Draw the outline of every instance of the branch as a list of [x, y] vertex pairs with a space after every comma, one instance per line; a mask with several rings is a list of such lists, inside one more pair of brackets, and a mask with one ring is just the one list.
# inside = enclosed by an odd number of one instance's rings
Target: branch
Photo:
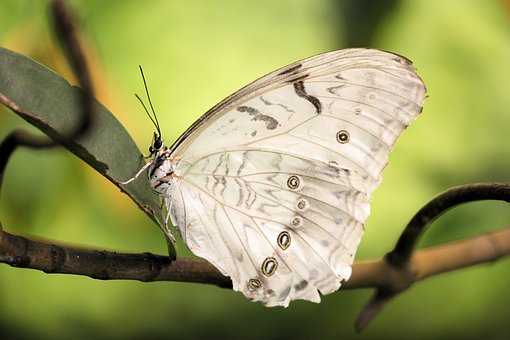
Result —
[[484, 200], [496, 200], [510, 202], [510, 184], [504, 183], [475, 183], [451, 188], [437, 196], [424, 206], [415, 214], [406, 227], [400, 237], [395, 247], [391, 252], [387, 254], [387, 260], [392, 264], [396, 266], [404, 266], [409, 260], [413, 250], [428, 226], [439, 217], [454, 207], [465, 203]]
[[344, 288], [376, 288], [375, 294], [360, 314], [355, 325], [358, 331], [363, 330], [368, 324], [382, 309], [389, 301], [415, 283], [437, 275], [484, 263], [489, 263], [510, 255], [510, 227], [501, 230], [484, 234], [465, 240], [457, 241], [434, 247], [427, 248], [417, 251], [411, 256], [407, 266], [403, 267], [396, 267], [383, 259], [376, 261], [357, 263], [353, 264], [353, 275]]
[[91, 250], [34, 240], [8, 233], [0, 229], [0, 263], [5, 263], [14, 267], [27, 268], [39, 270], [49, 274], [67, 274], [82, 275], [101, 280], [136, 280], [145, 282], [158, 281], [171, 281], [205, 283], [227, 288], [232, 288], [230, 279], [225, 277], [206, 261], [195, 259], [181, 259], [172, 261], [169, 257], [149, 253], [135, 254], [120, 253], [108, 251]]
[[[1, 189], [4, 175], [6, 167], [11, 156], [18, 147], [26, 147], [34, 149], [45, 149], [54, 147], [63, 144], [68, 144], [82, 136], [90, 129], [92, 121], [93, 93], [91, 80], [82, 49], [76, 36], [73, 16], [61, 0], [56, 0], [51, 3], [52, 22], [55, 32], [60, 39], [63, 50], [83, 90], [81, 98], [81, 115], [75, 128], [66, 135], [53, 140], [34, 135], [23, 130], [16, 130], [10, 133], [0, 144], [0, 191]], [[22, 110], [18, 105], [5, 95], [0, 92], [0, 102], [13, 111], [22, 116], [30, 118], [31, 114]]]
[[[510, 184], [504, 183], [476, 183], [451, 188], [432, 199], [415, 214], [402, 233], [394, 249], [385, 256], [384, 261], [388, 272], [394, 271], [420, 279], [447, 271], [453, 270], [463, 266], [470, 265], [493, 260], [493, 256], [500, 257], [499, 253], [482, 252], [473, 258], [470, 254], [480, 250], [476, 248], [452, 248], [456, 251], [448, 250], [443, 252], [456, 258], [449, 259], [439, 253], [442, 263], [426, 263], [422, 260], [418, 267], [414, 262], [416, 257], [412, 256], [413, 251], [422, 235], [435, 220], [446, 212], [454, 207], [465, 203], [484, 200], [497, 200], [510, 202]], [[385, 304], [412, 284], [416, 280], [407, 280], [403, 277], [400, 286], [391, 285], [378, 288], [373, 297], [362, 310], [355, 324], [356, 329], [360, 331], [381, 311]], [[499, 250], [496, 246], [502, 247], [503, 251], [508, 249], [504, 236], [503, 240], [488, 238], [494, 242], [494, 246]], [[435, 257], [427, 256], [426, 261], [437, 261]], [[464, 260], [469, 261], [465, 265]], [[476, 244], [471, 246], [480, 246]]]
[[[167, 256], [155, 255], [150, 253], [134, 254], [92, 250], [33, 240], [20, 236], [12, 235], [0, 229], [0, 261], [14, 267], [35, 269], [51, 274], [67, 274], [82, 275], [101, 280], [136, 280], [145, 282], [158, 281], [172, 281], [213, 284], [225, 288], [231, 288], [230, 279], [224, 276], [206, 261], [198, 259], [182, 258], [172, 261]], [[352, 277], [343, 285], [343, 289], [372, 288], [381, 288], [387, 290], [402, 291], [413, 283], [435, 275], [456, 270], [478, 264], [494, 261], [504, 256], [510, 255], [510, 226], [502, 230], [463, 240], [421, 250], [415, 253], [411, 258], [409, 267], [402, 268], [394, 267], [383, 259], [354, 263]]]

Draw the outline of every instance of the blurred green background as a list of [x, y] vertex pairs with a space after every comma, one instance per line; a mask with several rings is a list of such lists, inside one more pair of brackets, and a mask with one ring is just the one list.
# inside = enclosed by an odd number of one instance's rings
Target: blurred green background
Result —
[[[325, 51], [354, 46], [374, 47], [394, 51], [413, 60], [430, 91], [423, 114], [402, 136], [391, 156], [382, 184], [374, 195], [371, 215], [357, 259], [378, 258], [391, 249], [408, 219], [432, 196], [448, 187], [469, 182], [510, 180], [510, 151], [508, 144], [510, 125], [510, 3], [506, 1], [464, 1], [396, 0], [374, 1], [263, 0], [255, 1], [125, 1], [70, 1], [78, 14], [82, 40], [86, 49], [99, 99], [117, 115], [145, 153], [152, 137], [152, 127], [132, 93], [143, 91], [136, 65], [143, 64], [167, 142], [177, 138], [195, 119], [221, 99], [256, 78], [290, 62]], [[205, 285], [174, 283], [104, 282], [76, 276], [52, 275], [0, 265], [0, 339], [76, 339], [193, 338], [338, 339], [342, 338], [391, 339], [425, 338], [508, 339], [510, 334], [508, 319], [510, 263], [508, 259], [489, 265], [476, 267], [429, 279], [413, 287], [390, 304], [362, 335], [355, 335], [352, 325], [359, 310], [372, 293], [368, 290], [345, 291], [324, 297], [321, 305], [297, 301], [286, 309], [270, 309], [247, 301], [238, 293]], [[9, 232], [97, 248], [124, 251], [165, 253], [166, 247], [158, 228], [110, 183], [65, 150], [37, 152], [22, 150], [13, 155], [6, 174], [0, 205], [0, 220]], [[28, 55], [72, 80], [68, 67], [52, 37], [47, 18], [47, 2], [31, 0], [1, 0], [0, 5], [0, 45]], [[507, 226], [510, 216], [508, 205], [487, 201], [458, 208], [437, 221], [420, 245], [428, 246]], [[0, 138], [17, 126], [28, 125], [3, 107], [0, 111]], [[180, 241], [178, 254], [190, 255]]]

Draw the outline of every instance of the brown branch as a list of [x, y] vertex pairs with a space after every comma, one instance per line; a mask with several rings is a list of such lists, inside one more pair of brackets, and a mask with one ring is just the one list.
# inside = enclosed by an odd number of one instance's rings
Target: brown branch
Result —
[[453, 242], [438, 246], [424, 249], [417, 251], [411, 256], [408, 266], [402, 267], [396, 267], [388, 263], [385, 259], [363, 263], [358, 263], [353, 266], [353, 276], [347, 283], [346, 288], [378, 288], [372, 298], [359, 316], [355, 324], [356, 330], [361, 331], [382, 309], [392, 298], [401, 293], [415, 283], [437, 275], [484, 263], [489, 263], [510, 255], [510, 227], [501, 230], [484, 234], [470, 239]]
[[[47, 148], [51, 147], [55, 145], [52, 141], [33, 135], [23, 130], [15, 130], [8, 134], [8, 135], [0, 144], [0, 193], [2, 188], [3, 179], [6, 167], [10, 157], [17, 148], [22, 146], [31, 148], [36, 149]], [[0, 102], [5, 104], [8, 99], [0, 93]]]
[[432, 222], [455, 206], [470, 202], [485, 200], [496, 200], [510, 202], [510, 184], [504, 183], [475, 183], [473, 184], [463, 185], [451, 188], [435, 197], [419, 210], [413, 217], [407, 225], [400, 237], [394, 249], [386, 255], [389, 262], [396, 266], [404, 266], [409, 260], [413, 250], [416, 246], [419, 239]]
[[27, 268], [40, 270], [46, 273], [82, 275], [101, 280], [136, 280], [145, 282], [154, 281], [177, 281], [213, 284], [222, 287], [231, 287], [231, 282], [206, 261], [195, 259], [181, 259], [173, 261], [167, 256], [155, 255], [150, 253], [132, 254], [93, 250], [29, 239], [25, 237], [11, 234], [0, 229], [0, 263], [5, 263], [14, 267]]
[[[6, 167], [11, 156], [18, 147], [26, 147], [34, 149], [45, 149], [54, 147], [63, 144], [68, 144], [84, 135], [90, 129], [92, 121], [93, 95], [92, 85], [85, 58], [81, 47], [76, 35], [73, 16], [61, 0], [55, 0], [51, 4], [52, 23], [56, 34], [61, 42], [63, 50], [72, 69], [77, 77], [79, 83], [83, 90], [81, 93], [81, 114], [75, 127], [68, 134], [53, 138], [53, 140], [34, 135], [24, 130], [16, 130], [10, 133], [0, 144], [0, 191]], [[23, 116], [30, 116], [30, 114], [25, 112], [13, 101], [0, 92], [0, 102], [13, 111]]]
[[[374, 318], [391, 299], [419, 278], [416, 273], [421, 273], [423, 278], [445, 271], [456, 269], [466, 260], [469, 265], [476, 264], [470, 261], [474, 260], [468, 255], [474, 250], [454, 248], [456, 251], [450, 251], [450, 255], [458, 258], [450, 258], [452, 269], [447, 268], [448, 259], [443, 256], [441, 265], [422, 263], [418, 267], [412, 262], [416, 259], [412, 254], [421, 236], [436, 219], [454, 207], [469, 202], [485, 200], [497, 200], [510, 202], [510, 184], [504, 183], [476, 183], [451, 188], [432, 199], [415, 214], [402, 233], [394, 249], [385, 256], [384, 261], [387, 273], [394, 272], [403, 273], [416, 279], [410, 280], [401, 279], [402, 288], [392, 285], [377, 288], [373, 297], [361, 311], [355, 325], [356, 329], [360, 331]], [[493, 253], [481, 253], [482, 257], [474, 259], [484, 262], [492, 259]], [[428, 256], [426, 261], [437, 260]], [[489, 259], [483, 258], [484, 254], [489, 254]], [[505, 242], [501, 242], [504, 250]], [[500, 243], [493, 243], [499, 246]], [[427, 265], [432, 266], [428, 269]]]
[[[171, 261], [168, 257], [149, 253], [132, 254], [93, 250], [48, 243], [10, 234], [0, 229], [0, 262], [16, 267], [35, 269], [50, 273], [82, 275], [101, 280], [136, 280], [145, 282], [156, 281], [174, 281], [211, 284], [227, 288], [231, 288], [231, 282], [206, 261], [198, 259], [186, 258]], [[409, 267], [395, 267], [383, 259], [354, 263], [352, 277], [343, 285], [343, 289], [378, 288], [395, 294], [403, 291], [414, 283], [432, 276], [487, 262], [495, 261], [501, 257], [510, 255], [510, 226], [502, 230], [486, 234], [469, 239], [450, 243], [417, 251], [411, 258]]]

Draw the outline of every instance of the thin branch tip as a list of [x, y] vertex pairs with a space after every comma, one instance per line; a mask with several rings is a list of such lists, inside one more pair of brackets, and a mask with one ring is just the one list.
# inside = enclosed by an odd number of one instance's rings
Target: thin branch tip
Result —
[[[93, 118], [93, 91], [91, 79], [82, 48], [78, 39], [75, 33], [75, 26], [73, 16], [71, 12], [62, 0], [55, 0], [51, 2], [50, 7], [52, 14], [52, 23], [56, 33], [60, 38], [64, 53], [78, 79], [81, 88], [83, 89], [81, 101], [81, 114], [74, 129], [65, 135], [59, 136], [58, 140], [53, 140], [33, 135], [31, 133], [21, 130], [16, 130], [10, 133], [0, 144], [0, 193], [2, 188], [3, 176], [9, 160], [12, 154], [20, 147], [26, 147], [34, 149], [41, 149], [52, 148], [64, 144], [69, 144], [80, 137], [87, 133], [91, 127]], [[13, 111], [22, 115], [31, 116], [24, 112], [20, 105], [10, 98], [5, 95], [0, 93], [0, 102]]]

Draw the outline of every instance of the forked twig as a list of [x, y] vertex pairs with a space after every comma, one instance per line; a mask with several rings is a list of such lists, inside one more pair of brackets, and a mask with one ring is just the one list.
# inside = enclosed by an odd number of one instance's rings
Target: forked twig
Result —
[[[457, 264], [462, 264], [470, 249], [457, 253], [451, 253], [458, 259], [444, 259], [444, 263], [433, 265], [421, 262], [419, 266], [413, 262], [413, 252], [420, 238], [433, 221], [452, 208], [465, 203], [484, 200], [496, 200], [510, 202], [510, 184], [504, 183], [476, 183], [451, 188], [432, 199], [416, 213], [407, 225], [396, 244], [395, 248], [386, 255], [384, 260], [388, 267], [406, 275], [409, 280], [402, 280], [402, 286], [391, 284], [379, 287], [372, 298], [362, 310], [355, 324], [356, 329], [360, 331], [381, 311], [384, 305], [394, 297], [408, 288], [416, 281], [432, 275], [457, 268]], [[507, 252], [500, 253], [498, 245], [506, 245], [506, 239], [500, 240], [491, 238], [491, 244], [494, 245], [496, 258], [510, 253], [510, 247], [504, 248]], [[423, 266], [429, 266], [428, 271], [433, 270], [430, 275], [424, 270]], [[479, 259], [475, 257], [473, 264], [477, 264]], [[482, 257], [488, 261], [493, 259], [490, 255], [489, 258]], [[442, 267], [449, 263], [449, 267]], [[483, 253], [478, 256], [486, 255]]]
[[412, 252], [420, 238], [433, 221], [452, 208], [465, 203], [486, 200], [496, 200], [510, 202], [510, 184], [504, 183], [476, 183], [451, 188], [434, 198], [416, 213], [407, 225], [400, 237], [394, 249], [386, 255], [388, 262], [395, 266], [404, 266], [410, 259]]

